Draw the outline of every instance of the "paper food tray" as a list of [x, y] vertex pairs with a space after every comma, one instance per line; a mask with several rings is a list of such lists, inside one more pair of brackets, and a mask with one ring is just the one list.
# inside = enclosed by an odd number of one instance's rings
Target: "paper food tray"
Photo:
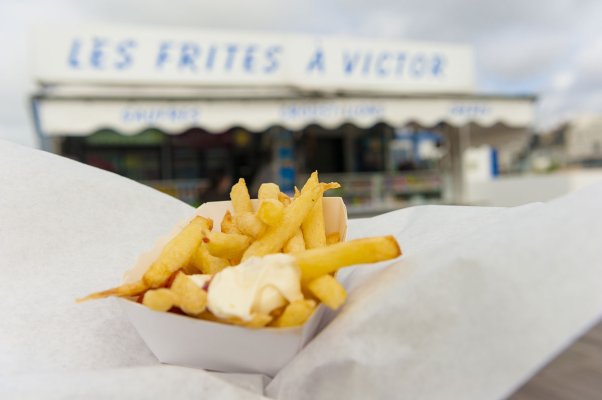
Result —
[[[316, 334], [324, 311], [323, 305], [318, 306], [311, 318], [301, 327], [289, 328], [271, 328], [253, 329], [207, 321], [171, 313], [157, 312], [135, 302], [124, 299], [116, 299], [144, 341], [159, 360], [164, 363], [227, 372], [237, 372], [260, 373], [273, 376], [297, 354]], [[324, 197], [325, 228], [327, 233], [340, 232], [342, 241], [346, 238], [347, 216], [345, 205], [340, 197]], [[136, 265], [125, 274], [124, 283], [133, 282], [140, 279], [152, 262], [156, 259], [164, 245], [189, 222], [190, 219], [179, 224], [170, 235], [157, 242], [156, 246], [150, 251], [141, 255]], [[204, 203], [193, 214], [214, 219], [214, 230], [219, 230], [219, 223], [228, 209], [232, 212], [231, 201]]]

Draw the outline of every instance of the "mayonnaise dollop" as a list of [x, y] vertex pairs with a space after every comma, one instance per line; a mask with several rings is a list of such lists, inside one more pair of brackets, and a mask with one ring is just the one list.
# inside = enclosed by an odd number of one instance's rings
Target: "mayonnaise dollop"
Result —
[[207, 306], [214, 315], [221, 318], [237, 317], [244, 321], [250, 321], [254, 313], [268, 314], [275, 309], [284, 305], [289, 302], [303, 299], [300, 284], [300, 271], [295, 262], [294, 257], [286, 254], [275, 254], [262, 257], [253, 257], [238, 266], [227, 268], [214, 275], [209, 285], [208, 292]]

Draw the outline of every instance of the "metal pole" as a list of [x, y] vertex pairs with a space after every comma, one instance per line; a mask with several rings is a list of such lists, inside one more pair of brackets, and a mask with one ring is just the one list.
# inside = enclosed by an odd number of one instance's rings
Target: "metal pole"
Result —
[[457, 159], [457, 164], [455, 168], [454, 191], [455, 203], [463, 203], [465, 200], [465, 186], [464, 173], [463, 156], [465, 151], [470, 145], [470, 123], [467, 123], [459, 127], [458, 143], [456, 155]]

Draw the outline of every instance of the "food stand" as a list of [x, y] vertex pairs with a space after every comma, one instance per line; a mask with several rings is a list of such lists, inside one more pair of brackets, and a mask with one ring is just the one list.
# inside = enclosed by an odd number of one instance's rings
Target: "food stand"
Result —
[[[354, 193], [341, 193], [351, 201], [350, 214], [368, 214], [396, 208], [410, 201], [423, 199], [452, 203], [463, 202], [462, 153], [471, 143], [487, 142], [488, 132], [493, 128], [511, 137], [527, 137], [533, 117], [533, 97], [476, 94], [474, 90], [473, 52], [469, 46], [447, 44], [356, 40], [347, 38], [215, 31], [97, 26], [78, 27], [39, 27], [34, 34], [33, 73], [39, 88], [31, 98], [34, 120], [43, 148], [137, 179], [195, 204], [196, 194], [204, 191], [213, 176], [222, 173], [254, 180], [264, 176], [276, 180], [288, 191], [314, 168], [345, 182]], [[444, 138], [445, 152], [437, 171], [401, 171], [390, 161], [397, 128], [431, 128]]]

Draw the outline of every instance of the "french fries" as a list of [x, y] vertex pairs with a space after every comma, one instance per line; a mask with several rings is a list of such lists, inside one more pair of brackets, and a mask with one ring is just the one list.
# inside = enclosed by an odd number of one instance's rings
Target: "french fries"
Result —
[[279, 200], [275, 199], [266, 199], [262, 200], [257, 211], [257, 216], [259, 220], [268, 226], [274, 226], [278, 225], [281, 221], [284, 213], [284, 206]]
[[211, 255], [227, 259], [240, 259], [245, 250], [250, 246], [252, 239], [248, 236], [234, 233], [212, 232], [208, 236], [208, 240], [207, 247]]
[[265, 183], [260, 185], [258, 192], [258, 199], [261, 201], [269, 199], [279, 200], [279, 196], [281, 195], [280, 189], [277, 184], [271, 183]]
[[294, 253], [302, 251], [306, 249], [304, 238], [301, 229], [297, 229], [294, 235], [288, 240], [283, 249], [284, 253]]
[[234, 215], [240, 215], [246, 213], [252, 213], [253, 211], [251, 200], [245, 180], [241, 177], [238, 182], [232, 187], [230, 194], [233, 210], [234, 208]]
[[294, 235], [305, 219], [318, 199], [327, 187], [323, 185], [318, 184], [301, 193], [299, 197], [293, 200], [289, 206], [285, 208], [281, 224], [277, 226], [269, 227], [265, 234], [252, 244], [245, 252], [242, 259], [243, 261], [253, 256], [262, 256], [278, 252], [290, 238]]
[[[352, 265], [372, 263], [392, 259], [402, 254], [393, 236], [367, 238], [344, 242], [339, 231], [327, 233], [324, 213], [323, 196], [325, 191], [341, 186], [337, 183], [322, 183], [314, 171], [300, 191], [296, 188], [293, 198], [282, 192], [276, 184], [264, 183], [259, 188], [257, 206], [252, 202], [244, 179], [240, 179], [231, 189], [231, 211], [226, 211], [216, 231], [212, 231], [213, 220], [199, 216], [195, 217], [161, 249], [160, 254], [138, 281], [87, 296], [83, 300], [95, 299], [109, 296], [138, 297], [144, 305], [156, 311], [166, 312], [176, 309], [191, 317], [216, 322], [252, 328], [272, 327], [281, 328], [303, 325], [310, 317], [320, 302], [331, 309], [338, 309], [345, 302], [347, 295], [345, 288], [332, 276], [338, 269]], [[253, 290], [257, 281], [244, 281], [253, 278], [248, 269], [238, 275], [236, 270], [220, 273], [229, 267], [260, 266], [257, 279], [268, 282], [263, 259], [252, 258], [269, 256], [283, 269], [276, 269], [279, 278], [257, 289], [256, 299], [250, 304], [241, 293], [248, 289]], [[223, 310], [212, 308], [212, 297], [220, 295], [226, 299]], [[242, 286], [218, 286], [228, 279]], [[229, 293], [239, 293], [237, 303], [228, 297]], [[242, 300], [241, 312], [234, 312]], [[272, 256], [276, 253], [290, 254]]]
[[185, 313], [192, 316], [198, 316], [205, 310], [207, 302], [207, 292], [195, 284], [188, 276], [181, 272], [180, 271], [175, 278], [170, 288], [173, 293], [177, 296], [177, 300], [176, 305]]
[[265, 225], [254, 212], [245, 180], [241, 177], [238, 182], [233, 186], [230, 195], [234, 212], [234, 220], [241, 233], [256, 238], [262, 235], [265, 230]]
[[327, 274], [319, 277], [311, 281], [307, 286], [309, 291], [322, 303], [328, 307], [335, 310], [337, 309], [345, 302], [347, 294], [344, 288], [332, 275]]
[[338, 232], [332, 232], [334, 233], [327, 234], [326, 237], [326, 244], [329, 245], [334, 244], [340, 242], [340, 233]]
[[149, 288], [156, 288], [161, 287], [174, 272], [184, 267], [190, 260], [201, 243], [206, 232], [212, 229], [213, 222], [209, 219], [197, 216], [176, 236], [166, 245], [156, 261], [150, 267], [142, 277], [142, 282]]
[[229, 210], [227, 210], [224, 216], [220, 226], [222, 232], [224, 233], [241, 234], [240, 230], [237, 228], [232, 216], [232, 215]]
[[176, 305], [178, 301], [178, 297], [172, 290], [165, 288], [159, 288], [161, 289], [149, 290], [145, 293], [143, 299], [141, 303], [153, 310], [158, 311], [162, 311], [164, 312], [169, 310]]
[[304, 324], [311, 315], [316, 307], [316, 303], [314, 300], [299, 300], [291, 302], [284, 310], [282, 314], [272, 323], [272, 326], [281, 328], [298, 326]]
[[262, 222], [256, 214], [248, 212], [236, 215], [235, 216], [235, 221], [238, 228], [240, 232], [251, 237], [256, 238], [262, 236], [266, 229], [266, 225]]
[[209, 250], [207, 245], [203, 242], [196, 250], [191, 259], [190, 263], [198, 270], [204, 274], [212, 275], [222, 270], [230, 265], [228, 260], [212, 255]]
[[192, 316], [199, 316], [205, 311], [207, 300], [207, 293], [203, 289], [198, 287], [188, 276], [181, 272], [177, 274], [170, 288], [163, 288], [146, 291], [143, 298], [142, 304], [156, 311], [167, 311], [174, 307], [178, 307], [186, 314]]
[[83, 301], [102, 298], [112, 296], [127, 297], [139, 295], [149, 289], [161, 287], [170, 277], [173, 273], [184, 267], [189, 263], [197, 249], [200, 245], [206, 232], [212, 228], [213, 222], [209, 219], [197, 216], [172, 239], [166, 244], [156, 261], [152, 263], [148, 270], [145, 272], [140, 282], [126, 284], [119, 287], [92, 294], [78, 301]]
[[282, 204], [286, 206], [290, 204], [291, 202], [291, 200], [289, 196], [284, 193], [280, 192], [278, 195], [278, 199]]
[[[324, 217], [323, 212], [322, 194], [321, 192], [315, 204], [301, 225], [306, 248], [310, 249], [326, 246], [326, 237]], [[310, 190], [311, 187], [319, 185], [318, 174], [314, 171], [301, 191]]]
[[347, 242], [338, 243], [330, 246], [309, 250], [299, 253], [294, 254], [297, 264], [301, 271], [301, 275], [302, 283], [307, 283], [318, 277], [335, 272], [339, 269], [348, 266], [359, 264], [375, 263], [395, 258], [401, 255], [401, 251], [397, 242], [393, 236], [383, 236], [370, 238], [358, 239]]

